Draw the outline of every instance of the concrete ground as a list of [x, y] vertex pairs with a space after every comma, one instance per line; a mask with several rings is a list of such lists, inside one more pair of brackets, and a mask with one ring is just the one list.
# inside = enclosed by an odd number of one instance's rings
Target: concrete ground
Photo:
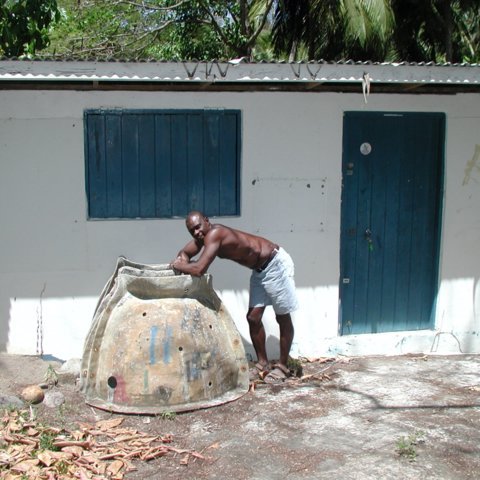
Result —
[[480, 478], [480, 356], [432, 357], [408, 357], [351, 359], [348, 363], [315, 364], [316, 370], [330, 376], [319, 382], [312, 381], [284, 387], [261, 387], [242, 402], [249, 402], [249, 407], [240, 418], [229, 418], [228, 407], [224, 416], [212, 409], [207, 418], [196, 419], [190, 427], [197, 444], [219, 443], [216, 468], [203, 478], [288, 479], [474, 479]]
[[[260, 385], [236, 401], [217, 407], [177, 415], [174, 419], [126, 416], [126, 424], [151, 433], [172, 433], [176, 447], [199, 451], [206, 459], [193, 459], [187, 465], [179, 463], [178, 458], [166, 456], [151, 462], [135, 462], [137, 470], [126, 474], [125, 478], [270, 480], [331, 479], [416, 479], [480, 479], [480, 355], [444, 356], [413, 356], [319, 359], [303, 364], [303, 377], [281, 386]], [[63, 384], [60, 377], [59, 387], [66, 395], [66, 404], [74, 404], [74, 408], [63, 408], [63, 423], [66, 413], [74, 420], [90, 421], [100, 418], [109, 418], [110, 414], [87, 407], [73, 385]], [[0, 355], [0, 393], [14, 393], [20, 386], [21, 375], [9, 380], [8, 358]]]

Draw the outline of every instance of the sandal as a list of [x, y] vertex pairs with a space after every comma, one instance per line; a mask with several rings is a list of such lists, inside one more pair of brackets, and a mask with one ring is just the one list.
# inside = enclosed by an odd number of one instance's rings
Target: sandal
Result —
[[280, 364], [276, 364], [272, 370], [266, 375], [264, 379], [265, 383], [270, 384], [282, 384], [287, 378], [291, 376], [290, 370], [284, 366]]
[[259, 363], [256, 363], [254, 367], [250, 368], [249, 373], [249, 378], [250, 382], [260, 380], [264, 380], [264, 379], [267, 375], [269, 372], [268, 364], [267, 366], [265, 366]]

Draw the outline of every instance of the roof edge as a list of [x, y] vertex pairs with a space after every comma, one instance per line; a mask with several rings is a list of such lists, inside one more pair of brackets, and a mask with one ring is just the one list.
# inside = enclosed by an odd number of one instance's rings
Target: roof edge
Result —
[[361, 82], [367, 85], [374, 84], [445, 85], [480, 86], [480, 64], [414, 64], [408, 63], [330, 62], [252, 63], [245, 62], [241, 59], [224, 62], [211, 61], [165, 62], [151, 61], [147, 62], [105, 61], [49, 61], [2, 59], [0, 63], [0, 81], [17, 82], [85, 82], [184, 83], [297, 83], [321, 84], [330, 83], [354, 83]]

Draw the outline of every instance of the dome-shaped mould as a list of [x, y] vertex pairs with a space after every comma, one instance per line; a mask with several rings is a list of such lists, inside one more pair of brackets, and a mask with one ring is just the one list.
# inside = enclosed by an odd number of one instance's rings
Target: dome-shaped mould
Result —
[[186, 411], [214, 406], [235, 400], [247, 392], [249, 387], [248, 365], [242, 340], [230, 315], [213, 289], [210, 275], [195, 277], [188, 275], [177, 275], [166, 265], [146, 265], [134, 263], [120, 256], [114, 273], [107, 283], [99, 299], [90, 330], [86, 339], [82, 361], [81, 386], [87, 404], [98, 408], [121, 413], [151, 414]]

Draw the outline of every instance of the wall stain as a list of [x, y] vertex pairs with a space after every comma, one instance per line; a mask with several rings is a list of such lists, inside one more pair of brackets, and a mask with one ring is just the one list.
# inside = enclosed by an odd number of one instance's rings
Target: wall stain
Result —
[[476, 171], [480, 173], [480, 145], [476, 144], [474, 154], [471, 160], [468, 161], [465, 170], [465, 176], [462, 185], [464, 186], [468, 184], [471, 179], [477, 183], [479, 181], [472, 177], [472, 172]]

